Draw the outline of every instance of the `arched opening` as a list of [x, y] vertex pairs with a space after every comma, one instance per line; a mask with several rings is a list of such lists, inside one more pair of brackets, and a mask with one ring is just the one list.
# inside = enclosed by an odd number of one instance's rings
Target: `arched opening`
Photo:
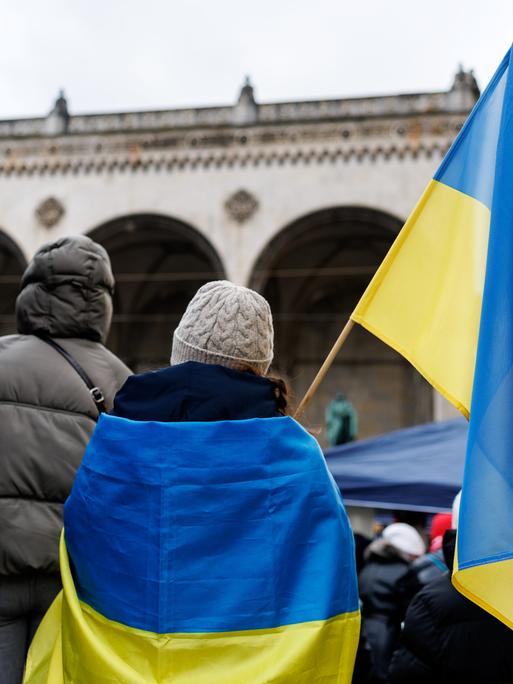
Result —
[[[268, 299], [274, 312], [276, 336], [275, 368], [291, 379], [299, 398], [307, 388], [402, 225], [399, 219], [383, 212], [359, 207], [334, 207], [304, 216], [286, 227], [270, 242], [255, 264], [250, 284]], [[309, 424], [323, 427], [325, 409], [338, 392], [342, 392], [357, 409], [359, 420], [359, 436], [363, 437], [432, 419], [432, 392], [429, 386], [404, 359], [359, 326], [356, 326], [321, 387], [308, 413]]]
[[90, 237], [104, 246], [109, 253], [116, 281], [113, 323], [107, 344], [111, 350], [121, 358], [136, 372], [159, 367], [169, 364], [172, 333], [193, 294], [201, 285], [210, 280], [224, 277], [224, 270], [219, 257], [210, 243], [196, 230], [183, 222], [166, 216], [147, 214], [139, 214], [117, 218], [98, 227], [89, 233]]
[[16, 333], [15, 304], [17, 295], [19, 291], [21, 277], [27, 265], [27, 263], [21, 251], [12, 239], [0, 230], [0, 335]]

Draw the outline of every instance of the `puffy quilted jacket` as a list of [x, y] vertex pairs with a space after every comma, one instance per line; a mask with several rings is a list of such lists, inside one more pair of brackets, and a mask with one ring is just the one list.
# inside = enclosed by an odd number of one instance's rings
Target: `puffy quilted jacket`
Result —
[[110, 325], [114, 282], [108, 257], [104, 249], [85, 236], [61, 239], [39, 250], [24, 275], [16, 307], [19, 334], [0, 337], [0, 575], [20, 574], [31, 571], [58, 572], [58, 541], [62, 524], [63, 504], [70, 491], [75, 474], [98, 416], [96, 407], [84, 382], [63, 357], [36, 335], [50, 335], [73, 355], [105, 395], [107, 408], [111, 408], [114, 395], [130, 373], [127, 367], [103, 346]]
[[[416, 595], [407, 610], [400, 646], [394, 655], [389, 672], [388, 684], [507, 684], [513, 682], [513, 631], [458, 592], [451, 583], [450, 573], [428, 584]], [[451, 571], [454, 557], [455, 543], [455, 530], [449, 530], [444, 537], [444, 557]]]

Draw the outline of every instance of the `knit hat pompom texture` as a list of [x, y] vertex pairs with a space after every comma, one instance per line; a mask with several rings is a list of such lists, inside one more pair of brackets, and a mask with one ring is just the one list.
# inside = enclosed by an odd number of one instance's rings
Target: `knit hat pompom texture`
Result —
[[190, 361], [217, 364], [236, 369], [250, 367], [259, 373], [266, 374], [273, 359], [273, 325], [270, 307], [266, 299], [253, 290], [225, 281], [212, 281], [201, 287], [190, 302], [174, 334], [171, 357], [171, 366]]

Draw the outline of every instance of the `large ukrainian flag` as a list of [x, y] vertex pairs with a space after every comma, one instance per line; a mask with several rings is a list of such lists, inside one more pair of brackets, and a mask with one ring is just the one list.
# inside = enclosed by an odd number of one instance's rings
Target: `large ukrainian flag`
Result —
[[206, 423], [137, 422], [103, 415], [92, 438], [65, 509], [65, 531], [60, 545], [63, 590], [42, 622], [29, 653], [25, 684], [103, 684], [122, 683], [225, 684], [349, 684], [360, 630], [352, 535], [340, 497], [316, 441], [296, 422], [289, 417]]
[[453, 584], [463, 593], [513, 628], [513, 133], [513, 87], [510, 50], [484, 92], [353, 313], [351, 317], [405, 356], [434, 386], [470, 418], [470, 426]]

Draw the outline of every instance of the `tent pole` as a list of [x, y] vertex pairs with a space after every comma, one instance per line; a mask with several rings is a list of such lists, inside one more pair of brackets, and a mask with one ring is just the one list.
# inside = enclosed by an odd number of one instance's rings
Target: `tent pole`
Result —
[[337, 355], [350, 333], [354, 325], [354, 322], [350, 317], [332, 348], [307, 391], [296, 410], [294, 416], [295, 420], [300, 420], [304, 412], [310, 403], [319, 386], [325, 377]]

